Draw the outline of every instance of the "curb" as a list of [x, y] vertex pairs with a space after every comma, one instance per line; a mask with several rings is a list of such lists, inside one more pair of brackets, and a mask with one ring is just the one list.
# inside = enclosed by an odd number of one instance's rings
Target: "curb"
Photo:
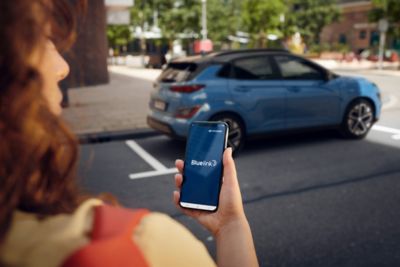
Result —
[[80, 144], [85, 144], [100, 143], [114, 141], [130, 139], [144, 138], [149, 137], [161, 135], [161, 134], [149, 128], [142, 128], [136, 129], [119, 131], [105, 132], [95, 133], [77, 134], [78, 140]]

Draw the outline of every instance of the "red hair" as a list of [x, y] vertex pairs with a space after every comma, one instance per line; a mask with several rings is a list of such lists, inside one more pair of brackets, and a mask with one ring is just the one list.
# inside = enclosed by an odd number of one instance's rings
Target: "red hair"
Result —
[[[30, 64], [29, 60], [34, 52], [42, 50], [45, 39], [51, 38], [59, 49], [64, 49], [72, 43], [75, 37], [74, 31], [75, 23], [72, 14], [72, 7], [68, 2], [61, 0], [14, 0], [0, 2], [0, 179], [0, 243], [6, 234], [11, 222], [13, 212], [17, 209], [28, 212], [32, 212], [43, 216], [55, 214], [72, 212], [81, 202], [83, 198], [76, 181], [76, 172], [78, 153], [78, 144], [76, 139], [60, 118], [51, 113], [42, 95], [42, 79], [36, 68]], [[46, 36], [46, 30], [50, 25], [52, 36]]]

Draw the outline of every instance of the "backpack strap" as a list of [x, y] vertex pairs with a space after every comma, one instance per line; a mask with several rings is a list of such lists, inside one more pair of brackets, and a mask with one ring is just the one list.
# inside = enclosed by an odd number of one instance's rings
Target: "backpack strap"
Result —
[[135, 229], [142, 218], [150, 212], [144, 209], [136, 210], [131, 210], [119, 207], [115, 207], [106, 205], [102, 205], [94, 208], [94, 219], [93, 228], [91, 234], [91, 242], [85, 246], [79, 249], [64, 261], [62, 267], [100, 267], [119, 266], [130, 267], [128, 266], [143, 267], [148, 266], [144, 256], [134, 242], [133, 237]]

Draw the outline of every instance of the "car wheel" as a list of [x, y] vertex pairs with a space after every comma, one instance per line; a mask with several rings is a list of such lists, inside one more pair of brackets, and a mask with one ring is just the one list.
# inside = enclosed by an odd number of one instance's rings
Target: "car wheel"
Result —
[[342, 123], [342, 130], [345, 136], [349, 138], [358, 139], [364, 138], [367, 134], [371, 128], [374, 122], [373, 107], [371, 103], [365, 100], [358, 100], [351, 104], [348, 108]]
[[212, 117], [211, 121], [222, 121], [228, 124], [229, 128], [228, 143], [228, 147], [232, 148], [234, 154], [235, 154], [243, 147], [245, 138], [245, 129], [243, 124], [241, 120], [237, 117], [233, 115], [227, 114], [221, 114], [213, 117]]

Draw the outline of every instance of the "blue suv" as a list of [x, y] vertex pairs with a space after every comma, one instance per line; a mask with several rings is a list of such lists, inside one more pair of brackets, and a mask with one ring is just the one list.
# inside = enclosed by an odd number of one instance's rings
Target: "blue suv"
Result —
[[284, 50], [272, 49], [259, 49], [255, 50], [242, 50], [213, 53], [205, 56], [196, 56], [179, 59], [169, 63], [155, 82], [150, 101], [150, 109], [147, 119], [148, 125], [156, 130], [176, 138], [186, 138], [190, 123], [194, 121], [224, 121], [230, 126], [229, 145], [235, 150], [240, 149], [247, 137], [278, 131], [319, 127], [338, 127], [346, 137], [359, 139], [365, 137], [375, 121], [379, 119], [381, 108], [380, 92], [376, 85], [362, 78], [340, 76], [306, 59]]

